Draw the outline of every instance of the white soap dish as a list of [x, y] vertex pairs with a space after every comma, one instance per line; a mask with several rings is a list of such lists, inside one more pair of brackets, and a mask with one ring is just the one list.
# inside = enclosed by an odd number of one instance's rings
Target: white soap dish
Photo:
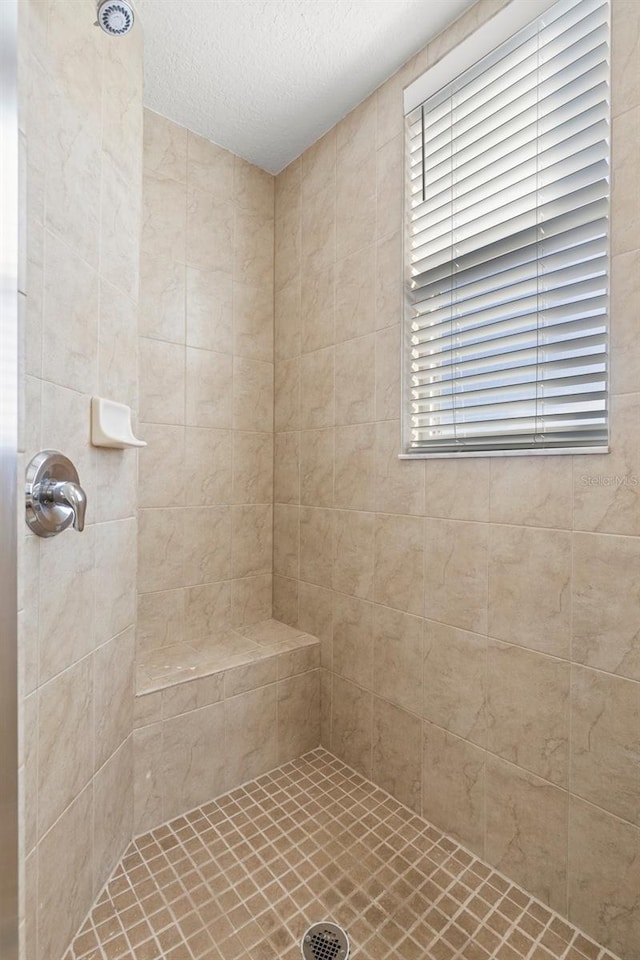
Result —
[[91, 441], [94, 446], [120, 449], [147, 446], [146, 442], [138, 439], [133, 434], [131, 424], [131, 410], [129, 406], [99, 397], [92, 397], [91, 404]]

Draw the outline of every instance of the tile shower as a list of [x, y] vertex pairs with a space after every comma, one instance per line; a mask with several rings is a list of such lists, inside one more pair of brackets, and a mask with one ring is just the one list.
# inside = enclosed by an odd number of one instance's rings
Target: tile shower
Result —
[[[608, 456], [410, 462], [397, 461], [403, 87], [505, 4], [482, 0], [275, 179], [142, 106], [143, 24], [116, 41], [93, 29], [91, 0], [25, 0], [20, 9], [21, 133], [26, 173], [26, 309], [23, 317], [22, 466], [42, 447], [58, 447], [74, 459], [90, 499], [87, 529], [46, 542], [27, 535], [21, 545], [22, 959], [295, 957], [306, 922], [333, 916], [350, 930], [355, 957], [571, 960], [636, 959], [640, 951], [640, 659], [637, 636], [640, 595], [640, 510], [637, 486], [605, 483], [606, 476], [640, 476], [639, 284], [637, 144], [640, 140], [640, 6], [633, 0], [612, 0], [612, 453]], [[96, 393], [131, 404], [147, 448], [140, 453], [94, 449], [88, 438], [88, 399]], [[55, 568], [58, 591], [46, 589]]]

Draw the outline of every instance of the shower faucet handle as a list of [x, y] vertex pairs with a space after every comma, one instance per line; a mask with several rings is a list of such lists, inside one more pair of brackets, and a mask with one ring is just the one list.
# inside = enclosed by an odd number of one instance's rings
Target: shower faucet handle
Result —
[[87, 500], [85, 492], [79, 484], [71, 481], [61, 481], [49, 480], [41, 485], [40, 496], [41, 502], [61, 505], [69, 507], [73, 512], [72, 526], [79, 532], [83, 532], [84, 528]]
[[79, 533], [84, 530], [87, 501], [86, 494], [80, 485], [77, 471], [72, 462], [60, 452], [53, 450], [45, 450], [36, 455], [28, 465], [26, 477], [26, 521], [31, 530], [39, 536], [47, 538], [58, 534], [72, 524]]

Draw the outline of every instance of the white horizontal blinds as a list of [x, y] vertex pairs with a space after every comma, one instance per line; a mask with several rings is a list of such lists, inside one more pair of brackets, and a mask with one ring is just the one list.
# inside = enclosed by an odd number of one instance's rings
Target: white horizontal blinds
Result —
[[609, 140], [609, 37], [607, 0], [560, 0], [547, 13], [408, 115], [408, 308], [406, 364], [407, 453], [445, 453], [502, 450], [602, 448], [607, 442], [607, 364]]

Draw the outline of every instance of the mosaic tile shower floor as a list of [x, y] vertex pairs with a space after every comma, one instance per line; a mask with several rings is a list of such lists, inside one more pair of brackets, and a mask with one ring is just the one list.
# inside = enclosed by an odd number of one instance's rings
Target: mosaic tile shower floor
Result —
[[347, 928], [354, 959], [376, 960], [616, 960], [607, 951], [330, 754], [320, 748], [134, 840], [63, 960], [299, 960], [301, 935], [312, 922], [329, 918]]

